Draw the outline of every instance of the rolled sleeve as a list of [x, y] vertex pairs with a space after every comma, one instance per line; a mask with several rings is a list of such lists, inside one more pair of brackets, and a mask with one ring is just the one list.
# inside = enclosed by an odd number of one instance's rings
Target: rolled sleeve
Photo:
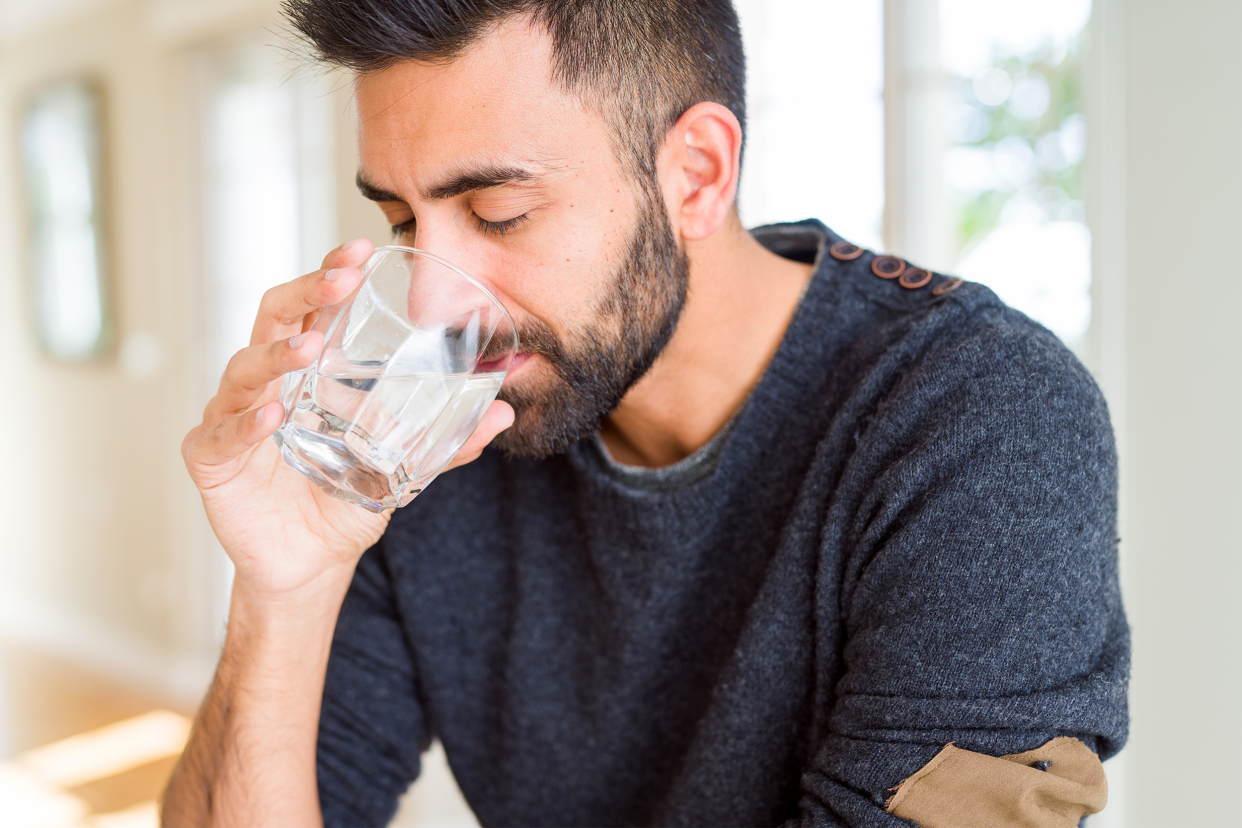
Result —
[[[852, 541], [839, 599], [845, 637], [845, 672], [835, 688], [824, 737], [803, 775], [802, 825], [898, 826], [907, 824], [885, 807], [900, 784], [928, 765], [947, 746], [988, 759], [1024, 753], [1066, 736], [1103, 759], [1118, 751], [1126, 739], [1129, 636], [1119, 596], [1116, 561], [1116, 459], [1106, 406], [1090, 377], [1050, 335], [989, 336], [986, 330], [926, 354], [931, 377], [912, 389], [896, 389], [862, 438], [903, 449], [851, 474], [870, 475], [866, 496], [852, 508]], [[953, 790], [969, 809], [999, 795], [981, 778]]]

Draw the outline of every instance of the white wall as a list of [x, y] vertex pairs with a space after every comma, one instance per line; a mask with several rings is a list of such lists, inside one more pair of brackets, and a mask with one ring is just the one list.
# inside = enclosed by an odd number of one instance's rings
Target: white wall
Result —
[[1112, 6], [1112, 44], [1123, 49], [1124, 74], [1103, 91], [1123, 95], [1124, 133], [1102, 149], [1121, 153], [1125, 179], [1112, 178], [1106, 200], [1123, 213], [1125, 271], [1123, 323], [1118, 331], [1125, 365], [1113, 361], [1105, 370], [1124, 370], [1123, 378], [1105, 377], [1124, 411], [1123, 478], [1123, 581], [1134, 634], [1131, 747], [1127, 750], [1126, 823], [1133, 826], [1242, 826], [1242, 813], [1229, 802], [1236, 787], [1236, 746], [1242, 742], [1242, 600], [1242, 432], [1236, 423], [1242, 410], [1242, 284], [1234, 260], [1242, 237], [1242, 74], [1237, 66], [1242, 33], [1242, 4], [1236, 0], [1130, 0]]
[[[191, 346], [177, 209], [179, 145], [175, 67], [161, 50], [145, 46], [136, 4], [93, 4], [88, 13], [0, 46], [0, 353], [4, 353], [6, 380], [0, 393], [9, 424], [0, 494], [0, 620], [9, 634], [38, 638], [57, 637], [56, 630], [81, 629], [88, 655], [111, 649], [130, 653], [128, 668], [154, 653], [196, 649], [193, 621], [174, 610], [194, 603], [190, 569], [178, 583], [190, 519], [186, 486], [176, 467], [178, 433], [185, 425], [186, 363]], [[160, 351], [167, 369], [154, 377], [128, 374], [115, 354], [99, 362], [77, 365], [53, 362], [38, 351], [31, 336], [23, 222], [17, 185], [16, 116], [23, 99], [39, 84], [73, 74], [86, 74], [102, 85], [106, 111], [105, 161], [109, 290], [119, 343], [138, 333]]]

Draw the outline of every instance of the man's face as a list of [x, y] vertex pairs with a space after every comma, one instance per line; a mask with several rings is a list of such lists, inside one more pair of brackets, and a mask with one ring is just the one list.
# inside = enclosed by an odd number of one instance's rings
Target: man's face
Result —
[[520, 349], [500, 396], [514, 405], [517, 422], [494, 443], [517, 456], [541, 456], [563, 450], [594, 429], [653, 362], [671, 335], [685, 298], [689, 270], [656, 185], [636, 188], [619, 167], [602, 117], [553, 85], [550, 38], [518, 21], [503, 26], [453, 62], [436, 66], [407, 62], [360, 77], [356, 84], [363, 191], [377, 200], [404, 243], [438, 254], [485, 282], [509, 309], [519, 327]]

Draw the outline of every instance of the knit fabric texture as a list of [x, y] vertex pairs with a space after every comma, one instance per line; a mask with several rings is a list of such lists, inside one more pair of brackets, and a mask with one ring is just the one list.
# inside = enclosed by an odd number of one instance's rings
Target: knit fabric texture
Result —
[[484, 826], [728, 825], [909, 826], [883, 809], [891, 790], [948, 745], [993, 756], [1022, 753], [1063, 735], [1081, 740], [1105, 759], [1126, 742], [1129, 638], [1118, 589], [1116, 549], [1116, 458], [1106, 405], [1092, 378], [1058, 339], [975, 283], [945, 293], [945, 275], [913, 291], [871, 272], [872, 253], [842, 262], [827, 253], [838, 237], [817, 221], [754, 230], [766, 248], [816, 267], [781, 345], [727, 432], [681, 473], [649, 484], [610, 463], [594, 439], [540, 461], [510, 460], [489, 449], [475, 462], [445, 474], [393, 519], [381, 541], [363, 556], [339, 617], [328, 669], [318, 741], [319, 791], [327, 826], [386, 825], [432, 738], [441, 740], [463, 794]]

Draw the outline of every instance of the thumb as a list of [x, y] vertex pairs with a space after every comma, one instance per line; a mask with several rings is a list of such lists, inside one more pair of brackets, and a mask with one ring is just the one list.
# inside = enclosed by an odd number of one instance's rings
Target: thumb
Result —
[[487, 445], [501, 432], [512, 426], [515, 420], [515, 412], [511, 405], [501, 400], [494, 400], [478, 426], [446, 470], [463, 465], [476, 459]]

